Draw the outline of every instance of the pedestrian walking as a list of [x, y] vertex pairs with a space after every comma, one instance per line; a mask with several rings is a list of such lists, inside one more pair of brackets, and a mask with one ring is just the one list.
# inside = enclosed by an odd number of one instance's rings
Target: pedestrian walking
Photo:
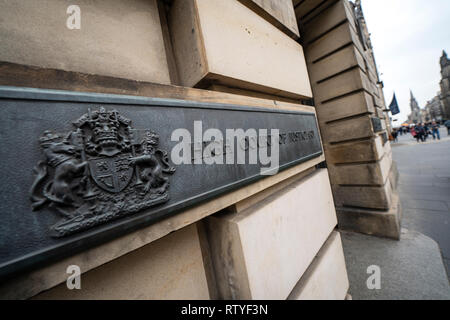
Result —
[[433, 121], [431, 126], [433, 138], [434, 141], [436, 138], [436, 136], [439, 141], [440, 139], [440, 135], [439, 128], [438, 124], [434, 121]]
[[421, 123], [419, 123], [419, 124], [415, 126], [415, 130], [417, 134], [416, 135], [417, 142], [425, 142], [425, 130]]
[[444, 124], [445, 128], [446, 126], [447, 128], [448, 135], [450, 135], [450, 120], [447, 120]]
[[393, 129], [392, 134], [391, 132], [394, 142], [398, 142], [398, 137], [399, 131], [398, 133], [397, 129]]
[[416, 131], [415, 125], [414, 127], [413, 125], [410, 129], [410, 132], [413, 138], [417, 139], [417, 142], [419, 142], [418, 139], [419, 139], [418, 134]]
[[431, 135], [431, 132], [427, 123], [422, 123], [422, 124], [424, 131], [424, 141], [426, 141], [429, 135], [430, 133]]

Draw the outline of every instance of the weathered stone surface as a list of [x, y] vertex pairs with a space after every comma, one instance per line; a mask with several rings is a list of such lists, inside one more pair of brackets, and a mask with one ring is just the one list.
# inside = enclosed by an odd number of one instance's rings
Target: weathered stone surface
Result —
[[253, 97], [240, 94], [215, 91], [140, 81], [114, 77], [96, 75], [84, 73], [67, 71], [56, 69], [35, 67], [19, 64], [0, 61], [0, 84], [8, 86], [41, 88], [46, 89], [66, 90], [80, 92], [87, 92], [121, 94], [136, 96], [142, 96], [156, 98], [169, 98], [202, 102], [207, 103], [221, 103], [256, 107], [261, 108], [281, 109], [299, 111], [314, 112], [316, 108], [295, 103], [281, 101], [279, 96], [261, 97]]
[[381, 137], [377, 136], [375, 138], [367, 140], [356, 141], [334, 145], [324, 145], [325, 152], [327, 153], [327, 159], [329, 163], [342, 164], [347, 163], [368, 162], [373, 161], [377, 161], [381, 159], [385, 153], [382, 145], [382, 141]]
[[342, 300], [346, 299], [349, 286], [343, 249], [341, 239], [339, 232], [334, 231], [322, 247], [312, 263], [304, 274], [287, 299], [291, 300]]
[[331, 179], [333, 184], [348, 185], [384, 185], [387, 181], [392, 163], [392, 153], [388, 154], [385, 154], [381, 160], [373, 163], [350, 164], [336, 165], [329, 164], [328, 167]]
[[389, 178], [391, 185], [392, 190], [395, 191], [397, 190], [399, 179], [399, 173], [398, 169], [397, 164], [394, 160], [392, 163], [392, 166], [389, 174]]
[[232, 94], [236, 96], [249, 97], [259, 98], [261, 99], [286, 102], [291, 104], [295, 104], [299, 105], [298, 100], [290, 98], [282, 97], [277, 95], [265, 93], [257, 91], [242, 89], [237, 88], [224, 85], [213, 83], [207, 87], [206, 90], [213, 92], [220, 92]]
[[[384, 153], [391, 154], [392, 154], [392, 147], [390, 142], [388, 141], [384, 144], [383, 149], [384, 147]], [[382, 132], [381, 134], [383, 134]]]
[[308, 69], [311, 81], [317, 83], [323, 80], [336, 75], [340, 73], [353, 67], [358, 67], [364, 70], [364, 59], [354, 45], [350, 45], [321, 60], [315, 63], [308, 64]]
[[392, 197], [392, 205], [388, 211], [383, 211], [357, 208], [337, 207], [337, 212], [339, 224], [339, 229], [348, 230], [360, 233], [377, 236], [391, 238], [398, 240], [400, 239], [401, 229], [401, 218], [402, 206], [397, 193], [394, 193]]
[[297, 19], [301, 19], [306, 15], [312, 11], [316, 6], [320, 4], [320, 1], [318, 0], [305, 0], [300, 3], [298, 3], [295, 7], [295, 12]]
[[238, 214], [229, 214], [215, 215], [206, 219], [211, 249], [216, 273], [216, 277], [221, 297], [227, 299], [286, 299], [336, 225], [336, 221], [330, 186], [326, 169], [320, 169], [311, 175], [288, 187], [280, 193], [274, 194], [258, 204]]
[[204, 0], [176, 0], [172, 7], [169, 20], [172, 32], [172, 38], [175, 56], [182, 85], [186, 86], [208, 87], [212, 82], [224, 85], [297, 99], [312, 96], [303, 50], [301, 45], [238, 1]]
[[383, 186], [345, 186], [333, 185], [333, 191], [336, 207], [345, 206], [367, 208], [383, 210], [388, 210], [391, 205], [391, 196], [392, 190], [390, 181]]
[[356, 92], [356, 93], [339, 98], [326, 103], [319, 103], [315, 105], [317, 106], [316, 110], [318, 118], [320, 124], [345, 118], [360, 115], [367, 113], [371, 113], [375, 112], [373, 98], [367, 92]]
[[[377, 84], [378, 80], [378, 76], [377, 76], [375, 71], [368, 66], [368, 60], [369, 59], [365, 58], [366, 63], [365, 64], [366, 67], [363, 69], [365, 73], [371, 84], [370, 91], [371, 94], [376, 98], [380, 99], [379, 101], [381, 102], [379, 89], [378, 88]], [[380, 106], [381, 108], [381, 105], [377, 105]]]
[[[308, 43], [312, 41], [337, 26], [348, 19], [355, 28], [355, 23], [353, 18], [347, 1], [341, 1], [343, 0], [335, 2], [333, 5], [328, 4], [327, 8], [305, 23], [305, 27], [309, 31], [305, 33], [304, 37], [304, 41]], [[330, 3], [334, 0], [330, 0], [329, 3]]]
[[358, 36], [355, 31], [350, 24], [346, 22], [317, 39], [305, 47], [305, 57], [308, 62], [314, 62], [323, 57], [347, 45], [354, 44], [358, 46], [359, 41]]
[[[73, 3], [56, 0], [35, 1], [31, 0], [15, 1], [1, 0], [0, 38], [2, 43], [0, 47], [0, 60], [36, 66], [132, 79], [166, 84], [170, 84], [170, 80], [158, 9], [156, 0], [132, 0], [124, 2], [120, 0], [100, 1], [81, 0]], [[70, 4], [77, 4], [81, 10], [81, 30], [69, 30], [65, 24], [69, 16], [66, 12]]]
[[190, 299], [209, 299], [209, 295], [196, 225], [192, 225], [171, 234], [142, 248], [82, 275], [81, 280], [81, 290], [69, 290], [64, 283], [33, 298], [37, 299]]
[[370, 91], [372, 86], [371, 82], [360, 68], [355, 68], [348, 71], [338, 75], [332, 78], [316, 84], [313, 88], [314, 95], [315, 101], [322, 103], [335, 98], [340, 97], [347, 94], [352, 93], [358, 90], [365, 90]]
[[344, 142], [352, 140], [367, 138], [372, 138], [375, 134], [373, 130], [371, 119], [369, 115], [362, 115], [362, 116], [354, 118], [337, 121], [321, 127], [321, 134], [323, 143], [333, 143]]
[[314, 172], [315, 168], [312, 167], [281, 182], [254, 195], [236, 203], [228, 208], [227, 210], [234, 213], [244, 212], [243, 211], [258, 203], [269, 196], [284, 189], [290, 185], [309, 175]]
[[[299, 22], [304, 33], [305, 55], [308, 65], [317, 113], [335, 201], [337, 207], [367, 208], [362, 211], [388, 210], [391, 206], [391, 193], [395, 186], [389, 177], [392, 164], [392, 153], [389, 142], [385, 144], [382, 136], [387, 128], [384, 110], [384, 98], [379, 81], [372, 51], [368, 40], [369, 34], [363, 22], [356, 24], [353, 4], [346, 0], [316, 2], [312, 0], [300, 2], [296, 8], [297, 16], [302, 18]], [[359, 228], [355, 223], [354, 228]]]
[[294, 10], [293, 2], [289, 0], [280, 1], [278, 0], [238, 0], [242, 3], [269, 22], [288, 35], [296, 39], [300, 37], [298, 26]]
[[[384, 119], [384, 115], [383, 110], [381, 107], [377, 106], [376, 106], [375, 110], [376, 112], [376, 116], [379, 118]], [[376, 99], [373, 100], [376, 101]]]

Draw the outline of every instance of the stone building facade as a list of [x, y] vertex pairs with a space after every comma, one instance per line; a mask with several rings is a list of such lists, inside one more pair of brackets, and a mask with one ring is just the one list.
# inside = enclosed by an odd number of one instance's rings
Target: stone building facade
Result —
[[411, 112], [408, 116], [408, 123], [419, 123], [433, 121], [433, 120], [442, 122], [450, 118], [449, 108], [450, 104], [450, 62], [445, 51], [443, 51], [440, 61], [441, 73], [441, 79], [440, 84], [441, 90], [432, 100], [428, 101], [424, 109], [421, 109], [411, 90], [411, 93], [410, 103]]
[[412, 92], [411, 90], [410, 92], [410, 104], [411, 112], [408, 118], [409, 123], [415, 123], [413, 124], [422, 123], [424, 120], [422, 115], [422, 111], [417, 101]]
[[338, 1], [303, 1], [296, 8], [297, 18], [304, 33], [303, 42], [322, 138], [339, 222], [339, 227], [369, 234], [394, 238], [400, 238], [400, 220], [401, 208], [396, 190], [397, 172], [396, 167], [392, 160], [392, 150], [387, 138], [389, 119], [385, 112], [386, 107], [369, 36], [360, 2]]
[[444, 118], [444, 110], [441, 98], [441, 94], [439, 91], [437, 94], [432, 100], [428, 101], [425, 107], [428, 117], [424, 120], [429, 121], [437, 121], [442, 122]]
[[444, 50], [440, 60], [441, 72], [441, 80], [440, 84], [441, 90], [440, 98], [442, 103], [444, 116], [445, 120], [450, 120], [450, 61], [448, 58], [447, 54]]
[[[8, 119], [28, 130], [44, 131], [49, 126], [69, 125], [74, 119], [61, 119], [56, 125], [49, 110], [73, 112], [74, 107], [59, 95], [74, 97], [86, 113], [77, 123], [92, 123], [87, 97], [101, 105], [105, 96], [124, 101], [134, 101], [141, 105], [119, 107], [138, 122], [148, 118], [148, 126], [167, 120], [160, 116], [150, 117], [145, 103], [159, 104], [160, 110], [174, 108], [184, 103], [193, 106], [213, 107], [225, 116], [206, 119], [219, 126], [235, 110], [309, 114], [316, 117], [322, 151], [271, 176], [261, 177], [198, 202], [192, 202], [157, 220], [146, 219], [146, 215], [126, 217], [52, 242], [55, 247], [62, 242], [80, 246], [93, 233], [120, 224], [120, 233], [65, 253], [59, 257], [31, 265], [16, 273], [14, 261], [0, 260], [1, 275], [8, 274], [0, 279], [0, 297], [29, 299], [346, 299], [349, 286], [339, 228], [375, 235], [399, 239], [401, 207], [396, 190], [398, 176], [387, 135], [388, 120], [383, 93], [360, 3], [343, 0], [265, 0], [140, 0], [97, 2], [81, 0], [77, 3], [81, 11], [81, 29], [67, 28], [67, 3], [57, 0], [15, 2], [0, 0], [0, 81], [2, 98], [17, 99], [16, 91], [24, 92], [28, 98], [19, 105], [20, 115], [32, 105], [36, 95], [50, 95], [39, 115], [20, 117], [12, 109]], [[9, 202], [22, 212], [38, 228], [46, 223], [44, 213], [31, 211], [28, 190], [16, 188], [20, 201]], [[30, 151], [22, 154], [12, 148], [8, 157], [24, 158], [20, 165], [27, 165], [30, 154], [39, 154], [35, 143], [48, 144], [54, 137], [47, 133], [46, 137], [25, 140]], [[82, 290], [67, 290], [68, 265], [81, 268]], [[101, 110], [94, 114], [107, 122], [130, 124], [126, 118]], [[21, 238], [20, 246], [1, 248], [10, 256], [40, 242], [28, 243]], [[9, 184], [34, 181], [32, 166]], [[136, 228], [126, 227], [126, 223], [141, 217], [143, 222]], [[181, 113], [173, 117], [192, 125], [192, 120]], [[15, 236], [0, 228], [2, 241]], [[179, 191], [179, 186], [173, 182], [168, 190]], [[7, 221], [11, 229], [22, 223]], [[1, 162], [2, 173], [12, 174]], [[156, 138], [152, 135], [147, 144], [154, 145]], [[13, 187], [0, 190], [10, 194]], [[215, 180], [218, 176], [208, 176], [205, 180]], [[200, 186], [189, 185], [190, 192]], [[45, 233], [39, 240], [49, 241]], [[109, 130], [100, 128], [102, 134]]]

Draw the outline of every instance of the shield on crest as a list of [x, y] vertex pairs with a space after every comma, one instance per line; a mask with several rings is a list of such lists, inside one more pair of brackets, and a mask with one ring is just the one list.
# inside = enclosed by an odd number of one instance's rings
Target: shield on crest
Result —
[[92, 159], [88, 160], [91, 177], [99, 187], [108, 192], [117, 193], [125, 189], [131, 181], [133, 174], [133, 167], [130, 163], [130, 157], [128, 154], [127, 156], [107, 157]]

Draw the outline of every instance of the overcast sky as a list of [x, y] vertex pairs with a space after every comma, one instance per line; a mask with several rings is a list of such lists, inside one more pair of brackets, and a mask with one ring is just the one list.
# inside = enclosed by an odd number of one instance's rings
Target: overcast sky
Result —
[[441, 78], [439, 60], [444, 49], [450, 54], [450, 0], [362, 0], [363, 10], [371, 37], [373, 47], [380, 77], [385, 86], [384, 92], [387, 105], [389, 105], [395, 90], [401, 113], [393, 118], [399, 120], [393, 124], [398, 125], [405, 120], [410, 112], [409, 101], [410, 96], [409, 89], [412, 90], [421, 108], [425, 106], [427, 101], [432, 99], [440, 89], [439, 84]]

